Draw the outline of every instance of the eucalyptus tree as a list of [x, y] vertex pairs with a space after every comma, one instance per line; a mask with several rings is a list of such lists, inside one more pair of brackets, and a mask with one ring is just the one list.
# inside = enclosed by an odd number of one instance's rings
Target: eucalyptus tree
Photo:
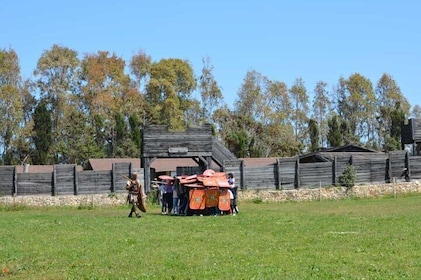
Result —
[[270, 80], [256, 71], [248, 71], [238, 92], [238, 96], [233, 113], [233, 119], [235, 131], [231, 128], [228, 128], [234, 137], [226, 136], [230, 143], [238, 141], [237, 146], [242, 148], [237, 149], [247, 156], [261, 157], [278, 156], [287, 156], [296, 155], [301, 149], [302, 143], [295, 139], [290, 117], [293, 113], [293, 109], [287, 86], [284, 82]]
[[371, 81], [367, 78], [357, 73], [351, 75], [348, 79], [340, 78], [338, 87], [336, 91], [338, 99], [337, 102], [337, 110], [341, 118], [349, 123], [350, 134], [352, 135], [354, 139], [359, 139], [359, 142], [364, 142], [370, 146], [376, 141], [376, 120], [375, 116], [376, 112], [376, 98]]
[[61, 140], [57, 145], [61, 155], [60, 160], [64, 163], [68, 163], [81, 165], [86, 168], [90, 158], [104, 158], [106, 155], [102, 147], [97, 145], [95, 138], [94, 129], [91, 125], [88, 114], [74, 107], [70, 110], [66, 111], [66, 118], [68, 121], [63, 127]]
[[16, 149], [13, 145], [13, 141], [19, 139], [25, 115], [24, 110], [24, 95], [18, 56], [14, 49], [4, 50], [0, 50], [0, 131], [0, 148], [3, 164], [14, 164], [17, 160], [15, 153]]
[[149, 112], [151, 112], [151, 120], [152, 124], [166, 124], [171, 130], [181, 130], [185, 128], [187, 122], [185, 113], [192, 107], [192, 99], [191, 94], [197, 85], [192, 67], [188, 61], [179, 59], [169, 59], [162, 59], [158, 62], [152, 63], [151, 67], [149, 80], [146, 86], [146, 99], [150, 107]]
[[131, 58], [129, 65], [131, 72], [135, 77], [137, 87], [141, 92], [148, 81], [148, 78], [149, 80], [152, 64], [152, 60], [150, 55], [148, 55], [143, 51], [139, 51], [138, 53]]
[[[234, 127], [238, 130], [233, 132], [229, 138], [231, 142], [237, 140], [239, 146], [244, 147], [245, 151], [240, 154], [247, 157], [256, 156], [264, 156], [264, 142], [265, 132], [264, 128], [267, 116], [265, 109], [265, 96], [270, 84], [269, 79], [258, 72], [253, 70], [254, 71], [248, 71], [238, 92], [238, 97], [235, 103], [234, 113], [236, 116], [237, 125]], [[258, 153], [259, 150], [261, 154]]]
[[131, 114], [137, 118], [139, 123], [139, 127], [147, 124], [152, 123], [153, 116], [153, 112], [150, 107], [145, 97], [146, 89], [151, 74], [152, 62], [151, 56], [147, 55], [144, 51], [140, 51], [131, 58], [129, 66], [131, 73], [134, 77], [135, 82], [135, 86], [130, 88], [131, 89], [127, 92], [126, 105], [127, 107], [132, 109]]
[[210, 122], [214, 111], [218, 106], [222, 102], [223, 98], [221, 90], [213, 74], [214, 66], [212, 65], [209, 57], [205, 58], [202, 58], [203, 67], [202, 70], [201, 75], [199, 79], [199, 88], [201, 96], [202, 114], [202, 122]]
[[414, 118], [421, 118], [421, 106], [417, 104], [415, 105], [414, 105], [411, 111], [411, 117]]
[[134, 90], [131, 85], [131, 80], [129, 75], [125, 73], [125, 61], [115, 54], [110, 54], [106, 51], [99, 51], [95, 54], [86, 54], [81, 63], [82, 68], [81, 72], [82, 86], [80, 97], [83, 101], [85, 111], [88, 115], [95, 132], [96, 143], [100, 147], [104, 147], [107, 155], [111, 157], [115, 156], [116, 142], [116, 121], [115, 116], [124, 112], [129, 113], [138, 109], [132, 106], [130, 96], [137, 96], [138, 91]]
[[73, 106], [77, 106], [71, 101], [76, 100], [72, 97], [79, 93], [79, 71], [80, 63], [77, 52], [69, 48], [56, 45], [53, 45], [50, 49], [43, 52], [37, 63], [37, 66], [34, 72], [38, 92], [40, 97], [45, 103], [52, 115], [52, 130], [53, 140], [51, 150], [54, 155], [55, 163], [63, 162], [63, 157], [57, 144], [67, 140], [68, 139], [62, 139], [66, 136], [62, 134], [63, 128], [70, 121], [65, 118], [67, 110], [71, 110]]
[[327, 83], [323, 81], [318, 81], [316, 85], [314, 90], [313, 109], [313, 118], [316, 122], [319, 128], [318, 130], [320, 137], [318, 146], [325, 147], [327, 143], [328, 123], [327, 122], [329, 114], [331, 111], [332, 101], [329, 97], [329, 93], [326, 88], [327, 88]]
[[[409, 103], [402, 93], [396, 81], [388, 74], [384, 73], [377, 83], [375, 91], [377, 98], [378, 105], [377, 116], [378, 125], [379, 145], [384, 146], [387, 140], [393, 138], [399, 143], [400, 139], [397, 139], [396, 135], [393, 135], [393, 130], [396, 130], [393, 125], [393, 118], [396, 122], [396, 116], [404, 114], [404, 118], [410, 114], [410, 105]], [[400, 145], [396, 144], [386, 145], [390, 150], [391, 146], [400, 149]]]
[[295, 139], [292, 125], [290, 119], [293, 109], [287, 86], [284, 82], [278, 81], [269, 81], [269, 85], [264, 96], [263, 116], [265, 116], [263, 120], [265, 136], [263, 136], [265, 147], [265, 156], [293, 156], [299, 153], [301, 147], [301, 143]]
[[301, 151], [307, 144], [308, 146], [307, 129], [309, 106], [308, 107], [309, 98], [304, 82], [302, 78], [296, 78], [292, 87], [290, 88], [289, 93], [292, 105], [292, 110], [290, 118], [292, 124], [294, 128], [294, 136], [297, 141], [301, 141], [302, 145], [300, 149]]

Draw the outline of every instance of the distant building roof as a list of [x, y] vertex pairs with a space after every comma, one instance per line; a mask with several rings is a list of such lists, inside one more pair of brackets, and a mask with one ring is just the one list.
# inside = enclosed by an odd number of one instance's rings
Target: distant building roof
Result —
[[301, 163], [320, 162], [328, 162], [333, 161], [335, 157], [348, 157], [352, 156], [355, 158], [359, 158], [359, 157], [363, 158], [372, 157], [379, 157], [388, 156], [383, 152], [378, 151], [371, 149], [362, 147], [351, 144], [343, 146], [324, 148], [317, 151], [299, 156]]
[[245, 167], [254, 167], [265, 166], [275, 164], [278, 158], [276, 157], [269, 157], [267, 158], [241, 158], [238, 160], [242, 160], [244, 164]]
[[113, 163], [117, 163], [128, 162], [132, 164], [132, 168], [136, 169], [140, 168], [140, 159], [138, 158], [99, 158], [95, 159], [89, 159], [89, 163], [93, 171], [94, 170], [112, 170], [112, 167]]
[[[190, 167], [190, 166], [194, 167], [199, 165], [191, 158], [158, 158], [153, 161], [150, 167], [155, 169], [155, 172], [176, 171], [177, 167]], [[112, 163], [130, 162], [132, 164], [132, 168], [140, 168], [140, 158], [101, 158], [97, 159], [90, 159], [89, 162], [93, 170], [112, 170]]]
[[[27, 166], [21, 165], [16, 165], [16, 173], [52, 173], [54, 169], [54, 165], [25, 165]], [[82, 171], [83, 169], [83, 167], [79, 165], [77, 165], [77, 171]]]

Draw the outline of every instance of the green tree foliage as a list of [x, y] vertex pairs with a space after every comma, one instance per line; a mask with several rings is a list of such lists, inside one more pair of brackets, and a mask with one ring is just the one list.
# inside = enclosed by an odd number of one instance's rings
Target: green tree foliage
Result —
[[9, 50], [0, 50], [0, 132], [0, 150], [2, 154], [4, 164], [12, 164], [16, 163], [15, 152], [15, 148], [13, 145], [13, 141], [20, 138], [19, 137], [22, 132], [21, 129], [24, 118], [24, 96], [22, 90], [22, 84], [17, 53], [12, 49]]
[[401, 108], [399, 101], [395, 106], [394, 110], [391, 113], [390, 117], [391, 119], [390, 138], [385, 138], [390, 141], [389, 142], [385, 141], [385, 151], [386, 149], [388, 150], [386, 151], [403, 149], [403, 147], [401, 147], [401, 128], [404, 123], [406, 119], [406, 117], [405, 113]]
[[340, 123], [339, 116], [335, 114], [328, 119], [328, 125], [329, 129], [327, 137], [328, 144], [332, 147], [341, 146], [343, 142], [340, 126]]
[[125, 61], [114, 54], [110, 55], [107, 51], [100, 51], [96, 54], [87, 54], [82, 61], [82, 79], [84, 83], [80, 96], [83, 101], [85, 110], [88, 114], [91, 121], [90, 125], [94, 127], [97, 145], [101, 147], [106, 147], [107, 156], [113, 157], [117, 146], [115, 142], [114, 131], [116, 125], [114, 116], [126, 109], [124, 101], [128, 99], [126, 95], [131, 92], [130, 81], [130, 77], [124, 72], [125, 68]]
[[214, 111], [218, 104], [220, 104], [223, 99], [222, 93], [213, 75], [214, 68], [210, 61], [209, 57], [202, 59], [203, 66], [201, 75], [199, 81], [199, 87], [201, 95], [202, 113], [202, 122], [209, 122], [211, 119]]
[[74, 108], [71, 110], [65, 118], [69, 120], [63, 128], [61, 140], [58, 144], [56, 152], [58, 156], [58, 161], [64, 163], [79, 164], [86, 167], [90, 158], [101, 158], [105, 156], [104, 150], [95, 143], [94, 131], [88, 120], [89, 119], [88, 115], [81, 111]]
[[188, 61], [179, 59], [163, 59], [158, 62], [151, 65], [151, 72], [148, 84], [146, 86], [146, 98], [150, 107], [150, 112], [153, 112], [151, 120], [153, 124], [166, 124], [171, 130], [181, 130], [185, 128], [186, 122], [184, 113], [191, 108], [191, 93], [196, 87], [196, 81], [192, 67]]
[[341, 185], [346, 187], [346, 192], [347, 192], [355, 185], [356, 179], [356, 171], [353, 165], [347, 165], [343, 172], [339, 177], [339, 182]]
[[[396, 115], [402, 114], [408, 116], [409, 116], [410, 106], [408, 102], [401, 92], [400, 88], [395, 81], [390, 75], [385, 73], [380, 79], [377, 84], [376, 93], [378, 104], [377, 118], [378, 124], [379, 145], [381, 146], [385, 145], [385, 150], [396, 149], [400, 149], [400, 135], [396, 135], [400, 132], [400, 117]], [[393, 118], [395, 118], [395, 124], [393, 119]], [[394, 139], [391, 143], [391, 139]]]
[[50, 111], [47, 107], [47, 101], [41, 101], [35, 109], [34, 116], [34, 130], [33, 137], [35, 148], [33, 156], [33, 164], [51, 164], [50, 148], [51, 148], [53, 142], [52, 119], [52, 115]]
[[310, 143], [311, 143], [310, 147], [310, 151], [313, 152], [317, 150], [318, 150], [320, 141], [319, 140], [319, 131], [317, 123], [314, 119], [310, 119], [308, 124], [310, 137]]
[[[52, 127], [53, 143], [50, 151], [54, 152], [58, 150], [57, 144], [66, 140], [60, 137], [64, 126], [69, 122], [64, 116], [69, 114], [65, 111], [68, 110], [71, 104], [72, 96], [76, 94], [79, 90], [79, 68], [80, 62], [77, 55], [77, 52], [66, 47], [62, 47], [54, 44], [51, 49], [44, 52], [38, 61], [37, 66], [34, 72], [36, 79], [36, 85], [42, 99], [48, 107], [52, 115]], [[56, 163], [59, 162], [60, 155], [55, 154]]]
[[411, 117], [416, 118], [421, 118], [421, 106], [419, 105], [415, 105], [412, 109], [411, 113]]
[[301, 140], [304, 144], [308, 143], [307, 139], [307, 130], [308, 116], [307, 114], [309, 110], [308, 106], [309, 98], [302, 78], [297, 78], [289, 91], [291, 101], [293, 110], [292, 109], [291, 119], [294, 129], [294, 133], [296, 141]]
[[349, 123], [350, 133], [354, 138], [364, 139], [368, 142], [372, 142], [375, 141], [375, 125], [376, 121], [375, 117], [376, 109], [376, 99], [371, 81], [358, 73], [355, 73], [347, 79], [341, 78], [339, 80], [339, 86], [337, 90], [338, 100], [337, 99], [338, 111], [341, 118]]
[[[239, 87], [237, 99], [231, 109], [223, 101], [222, 91], [213, 74], [214, 68], [209, 58], [203, 58], [203, 68], [197, 80], [189, 61], [175, 58], [162, 59], [154, 62], [149, 55], [141, 51], [134, 55], [127, 66], [123, 59], [106, 51], [85, 55], [81, 61], [76, 51], [54, 44], [50, 49], [43, 52], [37, 63], [34, 80], [22, 81], [17, 54], [12, 50], [0, 50], [0, 154], [2, 163], [70, 163], [85, 164], [90, 157], [139, 157], [141, 145], [141, 127], [151, 124], [165, 124], [172, 130], [183, 130], [186, 126], [207, 123], [212, 123], [214, 135], [239, 157], [275, 157], [292, 156], [329, 145], [357, 144], [376, 149], [382, 148], [387, 151], [400, 149], [400, 134], [401, 124], [409, 114], [410, 105], [391, 76], [383, 73], [374, 90], [370, 80], [357, 73], [340, 80], [330, 99], [326, 82], [318, 81], [314, 89], [313, 109], [310, 116], [307, 91], [303, 79], [297, 78], [290, 88], [282, 81], [271, 80], [257, 71], [248, 71]], [[421, 116], [421, 110], [417, 105], [412, 108], [411, 117]], [[192, 97], [197, 85], [197, 99]]]
[[141, 86], [143, 81], [146, 83], [147, 78], [151, 75], [150, 74], [152, 63], [151, 57], [144, 52], [143, 51], [139, 51], [139, 53], [133, 56], [130, 62], [130, 66], [131, 72], [135, 77], [139, 90]]
[[319, 129], [320, 137], [320, 141], [319, 146], [323, 147], [326, 146], [328, 129], [327, 119], [331, 110], [332, 102], [329, 97], [329, 93], [326, 89], [327, 85], [328, 84], [322, 81], [318, 81], [314, 90], [313, 109], [313, 119], [317, 122]]
[[131, 139], [134, 145], [136, 151], [137, 152], [133, 154], [133, 157], [140, 157], [141, 142], [142, 140], [141, 138], [140, 125], [139, 121], [136, 115], [135, 114], [131, 114], [129, 118], [129, 123], [131, 135]]

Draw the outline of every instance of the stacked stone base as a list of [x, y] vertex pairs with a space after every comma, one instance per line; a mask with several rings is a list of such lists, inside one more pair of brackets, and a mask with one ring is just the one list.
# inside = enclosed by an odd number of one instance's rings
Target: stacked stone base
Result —
[[[384, 184], [361, 186], [355, 186], [347, 192], [346, 188], [340, 187], [333, 187], [309, 189], [287, 190], [243, 190], [238, 192], [238, 197], [239, 201], [283, 202], [290, 201], [306, 201], [329, 200], [338, 200], [351, 197], [362, 198], [374, 198], [389, 195], [398, 195], [414, 193], [421, 193], [421, 184], [417, 181], [412, 182], [391, 184]], [[79, 196], [32, 196], [0, 197], [0, 205], [17, 205], [47, 207], [58, 207], [62, 206], [83, 207], [112, 206], [122, 205], [126, 203], [127, 194], [123, 193], [118, 194], [114, 193], [112, 194], [78, 195]]]

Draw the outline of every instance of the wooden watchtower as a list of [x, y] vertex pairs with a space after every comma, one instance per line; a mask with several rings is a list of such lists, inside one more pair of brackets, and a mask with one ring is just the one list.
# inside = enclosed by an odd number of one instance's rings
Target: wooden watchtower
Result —
[[404, 144], [413, 144], [413, 153], [415, 156], [415, 149], [418, 144], [421, 144], [421, 119], [416, 119], [412, 118], [414, 119], [409, 119], [407, 124], [402, 125], [401, 132], [401, 136], [402, 150]]
[[160, 158], [192, 158], [204, 170], [210, 168], [212, 161], [219, 165], [223, 170], [224, 161], [237, 159], [232, 153], [213, 137], [211, 125], [193, 126], [189, 127], [184, 131], [172, 131], [168, 130], [167, 126], [154, 125], [144, 127], [142, 134], [142, 140], [141, 163], [144, 170], [145, 190], [149, 192], [149, 182], [151, 182], [150, 166], [155, 159]]

